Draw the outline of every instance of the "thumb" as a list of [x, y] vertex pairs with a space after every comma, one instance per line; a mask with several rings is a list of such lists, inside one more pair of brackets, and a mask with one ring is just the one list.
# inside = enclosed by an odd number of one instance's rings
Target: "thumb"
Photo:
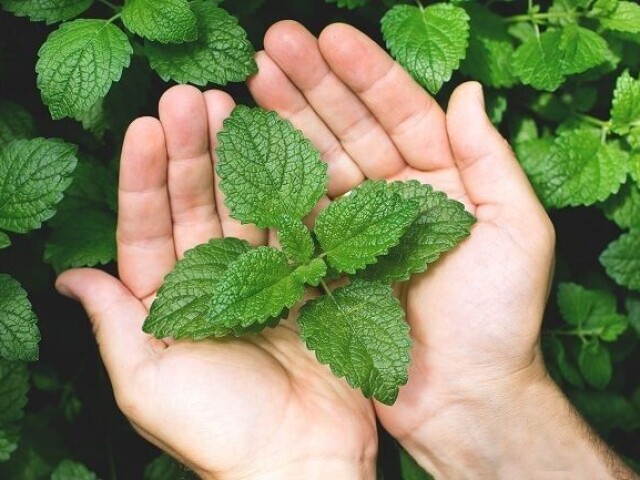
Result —
[[455, 89], [450, 99], [447, 112], [446, 121], [451, 147], [464, 184], [472, 202], [478, 206], [487, 205], [513, 205], [519, 207], [543, 209], [540, 204], [524, 172], [507, 142], [494, 127], [485, 113], [484, 99], [481, 85], [476, 82], [466, 82]]
[[154, 339], [142, 331], [142, 325], [147, 315], [147, 311], [143, 304], [117, 279], [100, 270], [84, 268], [68, 270], [61, 274], [56, 281], [56, 289], [62, 294], [81, 303], [91, 321], [100, 352], [114, 387], [118, 383], [127, 381], [139, 365], [153, 355], [154, 347], [161, 348], [162, 342]]

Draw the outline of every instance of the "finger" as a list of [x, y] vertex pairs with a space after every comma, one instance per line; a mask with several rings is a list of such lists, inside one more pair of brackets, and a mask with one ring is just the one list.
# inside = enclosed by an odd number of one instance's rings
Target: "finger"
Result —
[[[220, 182], [219, 176], [214, 173], [215, 188], [214, 189], [217, 211], [223, 233], [225, 237], [234, 237], [243, 239], [255, 246], [263, 245], [266, 243], [267, 231], [250, 224], [243, 224], [238, 220], [231, 218], [229, 210], [224, 202], [224, 194], [219, 186]], [[233, 99], [227, 93], [217, 90], [206, 91], [204, 96], [208, 121], [208, 140], [212, 154], [214, 165], [217, 160], [215, 150], [217, 147], [217, 134], [222, 129], [224, 120], [228, 117], [235, 106]]]
[[319, 38], [319, 48], [328, 65], [335, 73], [359, 98], [373, 114], [397, 147], [407, 163], [418, 170], [431, 171], [454, 168], [454, 162], [448, 143], [444, 113], [435, 101], [381, 48], [372, 40], [353, 27], [343, 24], [333, 24], [324, 29]]
[[175, 263], [175, 255], [169, 199], [167, 188], [167, 160], [164, 136], [160, 122], [155, 118], [146, 117], [135, 120], [128, 129], [124, 140], [121, 159], [119, 183], [119, 201], [117, 234], [118, 246], [118, 267], [121, 280], [137, 298], [144, 299], [153, 294], [161, 284], [165, 275], [172, 269]]
[[[269, 28], [264, 40], [265, 50], [292, 82], [302, 93], [308, 102], [329, 127], [342, 144], [345, 150], [368, 178], [388, 178], [397, 174], [406, 167], [406, 163], [391, 140], [371, 112], [345, 84], [334, 73], [324, 60], [315, 37], [296, 21], [282, 21]], [[362, 62], [363, 58], [356, 61]]]
[[149, 336], [142, 331], [142, 325], [147, 315], [147, 311], [141, 302], [118, 280], [102, 271], [94, 269], [73, 269], [65, 272], [59, 276], [56, 282], [56, 288], [60, 293], [81, 303], [89, 318], [106, 368], [115, 389], [122, 388], [131, 389], [136, 388], [131, 384], [135, 373], [144, 362], [151, 360], [166, 347], [161, 341]]
[[195, 87], [180, 85], [168, 90], [162, 97], [159, 103], [159, 114], [165, 136], [168, 156], [168, 184], [175, 249], [178, 258], [182, 257], [184, 251], [208, 240], [222, 235], [222, 230], [216, 209], [213, 181], [213, 168], [209, 150], [209, 139], [207, 109], [203, 94]]
[[334, 198], [345, 193], [364, 181], [364, 176], [359, 167], [343, 148], [341, 144], [324, 122], [313, 109], [302, 94], [266, 52], [262, 51], [256, 55], [256, 61], [259, 69], [257, 74], [251, 77], [247, 83], [252, 95], [258, 104], [264, 108], [278, 112], [283, 117], [289, 119], [296, 128], [300, 129], [319, 151], [323, 159], [328, 165], [329, 182], [328, 189], [329, 196]]
[[478, 214], [483, 206], [496, 205], [511, 205], [532, 206], [540, 210], [540, 205], [530, 184], [507, 142], [492, 125], [485, 112], [482, 88], [478, 82], [467, 82], [457, 87], [450, 98], [447, 115], [447, 126], [452, 149], [465, 187], [472, 202], [478, 206]]

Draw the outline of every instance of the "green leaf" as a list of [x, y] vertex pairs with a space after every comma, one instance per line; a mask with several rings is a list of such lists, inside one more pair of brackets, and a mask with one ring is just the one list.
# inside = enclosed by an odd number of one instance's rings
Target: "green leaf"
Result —
[[0, 231], [0, 249], [6, 248], [10, 246], [11, 245], [11, 241], [9, 236], [5, 233]]
[[164, 43], [175, 43], [190, 42], [196, 40], [198, 36], [196, 16], [191, 9], [187, 0], [126, 0], [122, 13], [122, 20], [125, 26], [132, 32], [147, 39]]
[[25, 109], [19, 105], [10, 101], [0, 100], [0, 149], [5, 148], [11, 141], [20, 139], [29, 138], [36, 136], [36, 129], [35, 122], [31, 114]]
[[597, 341], [582, 344], [580, 350], [578, 358], [578, 364], [581, 372], [586, 382], [597, 389], [602, 390], [609, 384], [612, 374], [612, 364], [609, 351]]
[[313, 255], [315, 246], [313, 240], [309, 231], [301, 221], [288, 218], [283, 221], [279, 228], [278, 233], [278, 239], [281, 245], [283, 251], [287, 256], [291, 260], [298, 263], [303, 263], [309, 260]]
[[433, 477], [422, 468], [403, 448], [400, 448], [400, 468], [402, 480], [433, 480]]
[[326, 0], [327, 3], [336, 3], [338, 7], [343, 8], [353, 9], [365, 6], [369, 3], [369, 0]]
[[15, 279], [5, 274], [0, 274], [0, 357], [10, 360], [34, 361], [38, 359], [39, 352], [38, 345], [40, 338], [40, 333], [37, 326], [37, 319], [27, 298], [27, 293]]
[[179, 463], [165, 453], [157, 457], [147, 465], [144, 471], [143, 480], [181, 480], [189, 478], [192, 478], [190, 474]]
[[522, 44], [515, 52], [512, 58], [512, 70], [521, 80], [525, 84], [540, 90], [554, 91], [564, 82], [565, 76], [562, 71], [562, 52], [559, 47], [562, 37], [562, 32], [557, 30], [547, 30], [538, 37], [534, 36]]
[[621, 149], [617, 143], [602, 143], [599, 131], [585, 128], [562, 131], [556, 138], [547, 155], [542, 162], [536, 164], [534, 168], [524, 165], [539, 195], [546, 206], [558, 208], [569, 206], [591, 205], [604, 200], [618, 191], [628, 172], [628, 153]]
[[470, 234], [470, 228], [475, 222], [475, 218], [465, 210], [462, 204], [447, 197], [444, 193], [435, 191], [429, 186], [416, 181], [390, 183], [389, 187], [400, 194], [404, 199], [419, 203], [419, 214], [402, 236], [398, 245], [391, 248], [387, 255], [378, 258], [377, 263], [369, 266], [361, 273], [365, 278], [389, 283], [408, 280], [411, 275], [425, 271], [428, 265], [438, 259], [441, 254], [455, 247], [459, 242]]
[[238, 24], [237, 19], [208, 0], [195, 0], [189, 4], [197, 20], [197, 41], [174, 45], [163, 45], [146, 42], [145, 47], [152, 68], [166, 81], [173, 80], [179, 83], [191, 83], [203, 86], [210, 82], [222, 85], [232, 82], [244, 81], [247, 77], [257, 71], [257, 66], [254, 60], [254, 49], [246, 37], [246, 33]]
[[607, 42], [598, 34], [588, 29], [580, 27], [575, 24], [570, 24], [563, 28], [558, 48], [562, 51], [562, 74], [569, 75], [583, 72], [602, 63], [604, 61], [608, 48]]
[[635, 291], [640, 291], [640, 231], [633, 231], [622, 235], [616, 240], [609, 244], [605, 250], [600, 256], [600, 262], [604, 267], [608, 275], [612, 278], [619, 284]]
[[0, 463], [8, 460], [13, 452], [18, 449], [18, 442], [19, 436], [16, 429], [9, 430], [7, 429], [0, 429]]
[[393, 294], [390, 286], [374, 282], [356, 281], [351, 284], [337, 289], [331, 294], [314, 299], [301, 308], [298, 320], [301, 336], [309, 349], [314, 351], [320, 363], [329, 365], [336, 376], [345, 378], [352, 387], [360, 388], [367, 399], [372, 397], [389, 406], [395, 402], [400, 386], [407, 382], [411, 343], [408, 326], [404, 319], [404, 311]]
[[32, 140], [19, 140], [12, 143], [5, 149], [0, 152], [0, 228], [13, 232], [22, 233], [40, 227], [41, 223], [56, 214], [53, 208], [62, 198], [62, 193], [71, 183], [71, 174], [77, 164], [76, 153], [77, 147], [58, 140], [37, 138]]
[[570, 384], [579, 388], [584, 388], [584, 382], [580, 373], [576, 365], [573, 364], [568, 357], [563, 344], [556, 336], [551, 336], [544, 338], [543, 346], [547, 348], [552, 356], [556, 361], [559, 370], [562, 377]]
[[253, 223], [260, 227], [281, 227], [288, 221], [301, 219], [308, 214], [326, 191], [328, 179], [326, 164], [321, 161], [320, 154], [299, 130], [295, 129], [290, 122], [281, 118], [274, 112], [268, 112], [258, 108], [252, 109], [239, 105], [225, 121], [223, 129], [218, 136], [218, 161], [216, 170], [221, 179], [220, 187], [226, 196], [225, 203], [231, 210], [231, 216], [245, 223]]
[[465, 74], [482, 83], [496, 88], [513, 86], [516, 80], [511, 70], [511, 60], [514, 50], [513, 42], [507, 30], [507, 25], [500, 16], [496, 15], [483, 6], [475, 3], [469, 3], [463, 6], [470, 18], [470, 31], [469, 46], [465, 58], [459, 69]]
[[437, 92], [445, 82], [450, 79], [453, 71], [457, 69], [460, 62], [465, 56], [469, 37], [469, 15], [461, 8], [450, 4], [438, 3], [425, 8], [408, 5], [396, 5], [385, 14], [381, 21], [382, 33], [387, 46], [393, 56], [413, 77], [416, 81], [433, 93]]
[[123, 69], [129, 65], [132, 48], [126, 36], [118, 27], [104, 20], [81, 19], [62, 24], [59, 29], [51, 33], [38, 52], [39, 59], [36, 65], [38, 76], [38, 86], [41, 91], [43, 102], [48, 105], [53, 119], [76, 116], [87, 110], [109, 92], [112, 82], [120, 80]]
[[93, 4], [93, 0], [1, 0], [2, 8], [18, 16], [22, 17], [26, 16], [32, 21], [44, 21], [48, 24], [61, 21], [69, 20], [79, 15], [85, 11]]
[[63, 460], [54, 471], [51, 476], [51, 480], [97, 480], [97, 476], [85, 466], [79, 463], [69, 460]]
[[616, 31], [634, 33], [640, 32], [640, 5], [634, 2], [628, 1], [619, 1], [615, 10], [614, 10], [599, 17], [599, 20], [603, 28]]
[[632, 125], [640, 126], [640, 80], [632, 77], [627, 70], [618, 77], [613, 95], [613, 99], [611, 111], [611, 128], [614, 132], [622, 135], [628, 133]]
[[264, 324], [271, 318], [280, 316], [284, 310], [291, 307], [301, 299], [304, 293], [304, 284], [294, 273], [294, 269], [288, 264], [286, 256], [280, 251], [270, 247], [259, 247], [243, 254], [229, 266], [214, 289], [209, 304], [209, 309], [203, 322], [199, 322], [195, 331], [192, 335], [195, 340], [211, 336], [223, 336], [232, 333], [241, 333], [243, 329]]
[[636, 228], [640, 229], [640, 186], [635, 182], [627, 182], [616, 195], [609, 198], [602, 205], [602, 209], [608, 219], [612, 220], [621, 228], [625, 229]]
[[29, 389], [29, 376], [26, 363], [20, 362], [16, 362], [0, 359], [0, 425], [4, 425], [21, 420], [24, 414], [24, 408], [27, 403], [27, 393]]
[[144, 323], [143, 330], [159, 338], [172, 337], [177, 339], [190, 336], [198, 324], [202, 324], [209, 309], [209, 303], [216, 286], [231, 263], [250, 250], [249, 244], [244, 241], [233, 238], [211, 240], [188, 251], [182, 259], [178, 261], [173, 271], [166, 276], [164, 283], [160, 288], [150, 310], [150, 314]]
[[594, 426], [600, 434], [607, 435], [614, 428], [629, 432], [640, 428], [640, 414], [629, 401], [618, 393], [581, 390], [577, 390], [571, 393], [571, 401], [590, 424]]
[[327, 275], [327, 264], [320, 258], [315, 258], [308, 263], [308, 264], [297, 267], [293, 274], [298, 281], [312, 286], [318, 286], [323, 278]]
[[418, 201], [406, 198], [398, 191], [398, 187], [383, 181], [367, 181], [357, 188], [349, 195], [334, 201], [317, 216], [314, 229], [318, 241], [326, 255], [328, 263], [341, 272], [354, 273], [359, 269], [376, 262], [378, 257], [387, 253], [390, 248], [398, 244], [403, 234], [420, 213]]
[[99, 209], [80, 206], [76, 207], [62, 208], [51, 222], [53, 233], [45, 245], [44, 260], [52, 265], [57, 273], [69, 268], [85, 267], [108, 263], [116, 259], [116, 215], [112, 212]]

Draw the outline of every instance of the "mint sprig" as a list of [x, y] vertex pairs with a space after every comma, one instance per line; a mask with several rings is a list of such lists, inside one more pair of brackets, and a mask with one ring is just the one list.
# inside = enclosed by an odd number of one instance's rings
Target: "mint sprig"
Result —
[[[260, 333], [265, 327], [274, 327], [303, 299], [306, 287], [322, 285], [326, 293], [302, 306], [298, 321], [302, 338], [321, 363], [329, 365], [333, 372], [366, 395], [389, 405], [397, 398], [399, 387], [406, 383], [411, 342], [402, 307], [392, 293], [391, 282], [407, 280], [469, 235], [474, 219], [461, 204], [416, 181], [403, 182], [367, 181], [348, 194], [334, 201], [317, 216], [311, 231], [302, 222], [327, 190], [327, 166], [321, 162], [319, 153], [301, 133], [274, 112], [240, 106], [232, 112], [218, 136], [218, 171], [231, 215], [243, 222], [276, 229], [282, 250], [265, 246], [252, 248], [245, 242], [234, 238], [214, 239], [187, 252], [160, 289], [143, 329], [159, 338], [168, 337], [198, 339]], [[347, 284], [331, 292], [325, 282], [340, 277], [340, 273], [354, 275]]]

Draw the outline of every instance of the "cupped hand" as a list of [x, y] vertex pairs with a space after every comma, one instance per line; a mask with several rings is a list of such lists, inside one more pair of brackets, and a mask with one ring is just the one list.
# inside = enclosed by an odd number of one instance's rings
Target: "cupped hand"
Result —
[[203, 93], [192, 87], [180, 86], [170, 89], [160, 100], [159, 118], [139, 118], [129, 128], [123, 146], [119, 180], [118, 257], [119, 280], [99, 270], [80, 269], [63, 272], [56, 284], [60, 292], [81, 302], [92, 321], [94, 332], [120, 408], [142, 436], [188, 465], [203, 478], [230, 479], [345, 478], [374, 479], [377, 442], [375, 419], [372, 404], [319, 363], [300, 341], [292, 318], [260, 335], [197, 342], [157, 340], [143, 333], [141, 328], [156, 293], [166, 275], [186, 250], [214, 237], [235, 236], [257, 245], [268, 243], [268, 233], [229, 218], [214, 173], [216, 135], [234, 106], [233, 100], [220, 90]]
[[538, 348], [538, 337], [552, 273], [554, 234], [551, 224], [506, 141], [495, 130], [485, 114], [481, 87], [473, 81], [459, 86], [451, 96], [446, 113], [409, 75], [370, 39], [354, 28], [339, 23], [326, 28], [317, 39], [296, 22], [286, 21], [272, 26], [265, 38], [265, 50], [257, 55], [260, 71], [248, 84], [258, 104], [281, 113], [307, 134], [321, 152], [330, 170], [329, 197], [340, 196], [367, 179], [420, 180], [462, 202], [477, 218], [470, 237], [431, 268], [402, 286], [401, 294], [413, 338], [412, 359], [408, 382], [394, 406], [375, 405], [382, 424], [422, 463], [438, 473], [443, 464], [468, 461], [477, 455], [487, 423], [499, 421], [494, 416], [514, 409], [531, 384], [545, 379], [545, 372]]

